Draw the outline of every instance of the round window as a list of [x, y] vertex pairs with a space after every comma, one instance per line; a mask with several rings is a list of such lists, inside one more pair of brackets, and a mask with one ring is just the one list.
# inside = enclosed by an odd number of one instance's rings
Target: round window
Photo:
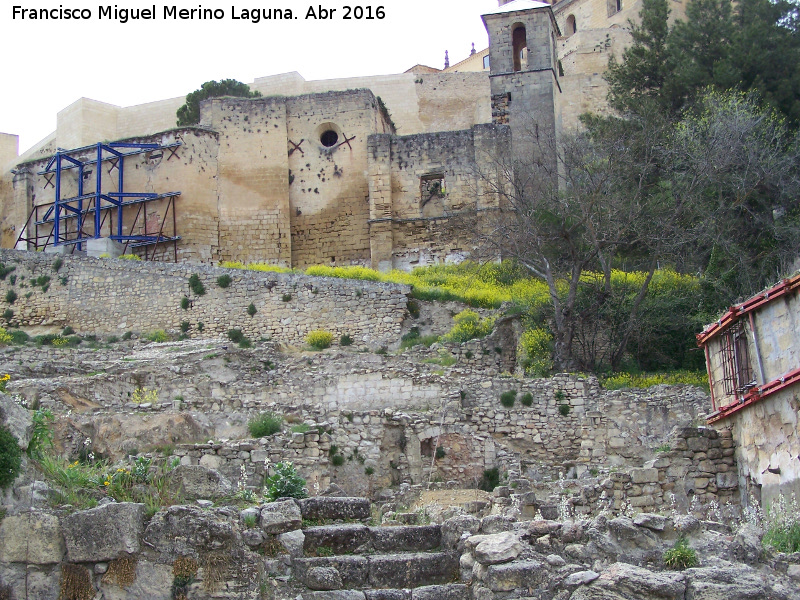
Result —
[[321, 144], [326, 147], [329, 148], [333, 146], [338, 142], [339, 136], [337, 132], [332, 129], [327, 129], [321, 134], [320, 139]]

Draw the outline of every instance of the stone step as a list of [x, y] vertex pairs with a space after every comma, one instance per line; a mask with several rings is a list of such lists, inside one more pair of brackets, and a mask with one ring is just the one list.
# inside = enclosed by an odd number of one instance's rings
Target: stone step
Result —
[[298, 501], [303, 519], [324, 521], [328, 520], [355, 521], [363, 521], [369, 519], [371, 515], [371, 504], [367, 498], [346, 497], [317, 496], [304, 499]]
[[318, 556], [322, 554], [321, 549], [334, 555], [353, 553], [358, 554], [372, 551], [384, 553], [413, 552], [423, 552], [437, 549], [441, 544], [441, 525], [415, 526], [369, 527], [362, 525], [353, 525], [333, 525], [313, 527], [304, 529], [304, 551], [307, 556]]
[[412, 588], [424, 586], [445, 584], [458, 579], [459, 575], [459, 560], [457, 555], [448, 553], [435, 552], [433, 553], [394, 554], [373, 555], [369, 557], [369, 578], [370, 586], [374, 588]]
[[362, 590], [307, 591], [301, 594], [303, 600], [471, 600], [469, 587], [462, 584], [450, 584], [444, 585], [426, 586], [410, 589]]
[[426, 553], [382, 554], [363, 556], [337, 556], [294, 559], [293, 564], [293, 575], [307, 587], [314, 578], [309, 576], [309, 571], [317, 567], [332, 568], [337, 571], [344, 589], [364, 589], [368, 588], [389, 589], [413, 588], [442, 585], [457, 580], [459, 573], [459, 560], [456, 554], [438, 552]]

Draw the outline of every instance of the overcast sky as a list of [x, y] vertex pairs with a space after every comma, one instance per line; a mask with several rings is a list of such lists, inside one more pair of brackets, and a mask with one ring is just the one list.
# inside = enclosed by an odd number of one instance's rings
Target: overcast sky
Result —
[[[445, 49], [450, 51], [451, 65], [467, 57], [473, 42], [479, 51], [489, 44], [480, 15], [498, 7], [497, 0], [461, 0], [457, 2], [406, 0], [380, 0], [373, 3], [361, 2], [360, 7], [384, 7], [384, 20], [343, 20], [345, 6], [350, 0], [309, 3], [304, 0], [267, 0], [187, 2], [175, 0], [117, 0], [117, 8], [155, 8], [156, 20], [121, 22], [98, 17], [100, 6], [115, 6], [91, 0], [4, 0], [0, 9], [0, 64], [2, 68], [2, 93], [0, 97], [0, 132], [20, 135], [20, 154], [56, 129], [56, 113], [82, 96], [123, 107], [183, 95], [199, 87], [204, 81], [231, 78], [250, 83], [257, 77], [296, 71], [308, 80], [399, 73], [418, 63], [443, 68]], [[87, 9], [92, 14], [89, 20], [36, 20], [12, 18], [14, 4], [26, 9], [43, 8]], [[262, 7], [291, 8], [296, 19], [258, 22], [231, 19], [232, 8], [238, 17], [242, 10]], [[164, 7], [223, 9], [223, 20], [164, 20]], [[336, 8], [333, 19], [313, 21], [305, 18], [309, 7]]]

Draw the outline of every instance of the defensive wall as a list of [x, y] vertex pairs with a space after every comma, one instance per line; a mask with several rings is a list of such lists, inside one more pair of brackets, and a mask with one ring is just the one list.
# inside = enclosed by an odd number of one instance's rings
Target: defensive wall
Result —
[[[85, 333], [122, 335], [127, 331], [147, 333], [159, 329], [179, 331], [182, 322], [188, 322], [193, 332], [201, 322], [205, 334], [222, 335], [236, 327], [251, 339], [270, 338], [286, 343], [302, 345], [309, 331], [323, 329], [334, 332], [336, 339], [347, 333], [358, 343], [379, 347], [396, 341], [407, 313], [409, 286], [364, 281], [357, 284], [344, 280], [210, 267], [201, 265], [161, 263], [63, 256], [22, 251], [1, 250], [0, 260], [7, 268], [16, 267], [1, 283], [3, 297], [13, 288], [18, 299], [7, 307], [15, 314], [6, 322], [14, 326], [43, 326], [55, 331], [68, 325]], [[192, 275], [198, 276], [206, 291], [203, 296], [190, 291], [188, 282]], [[216, 279], [227, 274], [232, 280], [228, 288], [219, 287]], [[34, 285], [33, 280], [49, 277], [48, 285]], [[250, 303], [257, 309], [253, 316], [248, 313]], [[56, 261], [62, 263], [56, 271]]]

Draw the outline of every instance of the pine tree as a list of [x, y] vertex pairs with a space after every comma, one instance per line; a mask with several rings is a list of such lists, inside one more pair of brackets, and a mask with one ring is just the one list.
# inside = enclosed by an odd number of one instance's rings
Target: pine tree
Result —
[[662, 90], [671, 70], [668, 60], [667, 48], [669, 7], [666, 0], [643, 0], [640, 16], [641, 26], [629, 20], [633, 44], [623, 52], [622, 62], [618, 62], [612, 55], [605, 77], [609, 84], [609, 101], [614, 108], [622, 112], [630, 111], [642, 100], [660, 98]]
[[251, 91], [248, 85], [232, 79], [226, 79], [219, 81], [209, 81], [202, 84], [201, 88], [190, 93], [186, 97], [186, 103], [177, 110], [177, 125], [180, 127], [193, 125], [200, 122], [200, 102], [209, 98], [227, 96], [251, 98], [261, 96], [259, 91]]

